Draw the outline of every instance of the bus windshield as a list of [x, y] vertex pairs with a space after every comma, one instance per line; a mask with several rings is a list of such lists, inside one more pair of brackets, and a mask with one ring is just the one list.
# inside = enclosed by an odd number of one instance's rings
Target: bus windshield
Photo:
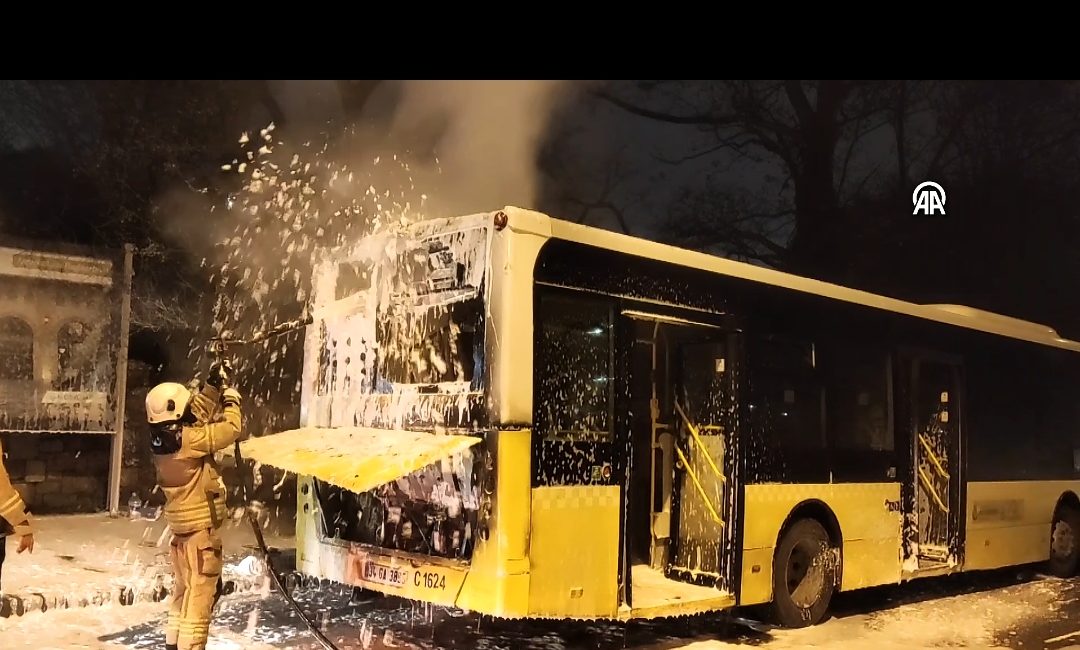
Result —
[[461, 383], [474, 390], [479, 388], [482, 367], [483, 299], [482, 295], [483, 267], [479, 264], [484, 250], [485, 232], [479, 228], [432, 236], [417, 242], [410, 242], [406, 249], [397, 255], [393, 267], [389, 269], [377, 316], [377, 342], [381, 353], [378, 373], [379, 391], [384, 392], [395, 384], [428, 384]]
[[483, 384], [485, 285], [489, 233], [485, 223], [467, 219], [424, 222], [405, 232], [375, 234], [324, 267], [323, 275], [317, 279], [316, 313], [321, 313], [315, 381], [315, 426], [356, 426], [475, 429]]
[[478, 296], [439, 308], [416, 308], [389, 306], [386, 317], [378, 319], [377, 340], [382, 353], [378, 373], [379, 389], [384, 393], [399, 384], [416, 384], [429, 385], [449, 383], [467, 383], [471, 389], [478, 389], [482, 373], [483, 351], [481, 345], [483, 305]]
[[[472, 434], [483, 430], [483, 392], [485, 292], [489, 232], [485, 221], [468, 218], [425, 222], [403, 231], [374, 234], [347, 251], [339, 251], [321, 267], [316, 281], [315, 310], [318, 330], [307, 376], [315, 379], [306, 389], [308, 407], [307, 424], [316, 427], [359, 427], [386, 429], [385, 436], [401, 435], [401, 429]], [[321, 481], [316, 481], [326, 535], [349, 541], [448, 557], [467, 557], [471, 552], [479, 503], [474, 449], [467, 449], [371, 490], [359, 494]]]

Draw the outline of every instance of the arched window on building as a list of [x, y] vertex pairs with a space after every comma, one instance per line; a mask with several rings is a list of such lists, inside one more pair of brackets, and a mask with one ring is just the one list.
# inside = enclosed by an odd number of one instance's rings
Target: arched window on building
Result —
[[57, 389], [65, 391], [90, 390], [93, 382], [93, 374], [96, 351], [95, 339], [91, 326], [79, 321], [70, 321], [62, 326], [57, 334], [58, 352], [58, 368]]
[[33, 350], [34, 342], [33, 331], [29, 324], [20, 318], [12, 316], [0, 317], [0, 380], [34, 380]]

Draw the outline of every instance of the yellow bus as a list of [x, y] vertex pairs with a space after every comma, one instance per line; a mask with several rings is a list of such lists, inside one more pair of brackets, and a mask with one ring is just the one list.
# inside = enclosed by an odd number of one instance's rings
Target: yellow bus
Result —
[[811, 625], [823, 619], [833, 593], [963, 571], [1047, 561], [1054, 574], [1071, 575], [1080, 561], [1080, 416], [1074, 391], [1080, 379], [1080, 346], [1045, 326], [956, 305], [914, 304], [560, 220], [509, 206], [496, 212], [428, 221], [324, 253], [313, 279], [313, 322], [306, 339], [300, 429], [248, 440], [247, 456], [298, 474], [297, 561], [299, 572], [388, 594], [502, 617], [635, 619], [699, 613], [767, 603], [784, 626]]

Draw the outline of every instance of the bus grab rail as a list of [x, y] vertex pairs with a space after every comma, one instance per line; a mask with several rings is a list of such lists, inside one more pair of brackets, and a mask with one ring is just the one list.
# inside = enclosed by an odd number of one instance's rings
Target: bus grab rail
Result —
[[933, 499], [940, 510], [945, 513], [949, 513], [949, 508], [943, 501], [939, 495], [930, 478], [922, 468], [918, 468], [918, 473], [920, 480]]
[[[722, 526], [726, 525], [723, 519], [718, 513], [710, 497], [705, 490], [680, 446], [676, 443], [674, 447], [679, 459], [686, 471], [714, 521]], [[690, 431], [694, 442], [700, 452], [707, 460], [709, 465], [722, 482], [727, 481], [715, 464], [700, 438], [695, 427], [676, 399], [675, 406], [677, 411]]]
[[694, 486], [702, 498], [707, 509], [715, 522], [724, 525], [724, 520], [717, 512], [710, 498], [704, 489], [679, 445], [675, 443], [674, 447], [679, 457], [680, 461], [690, 477]]
[[722, 482], [726, 482], [726, 478], [723, 474], [717, 467], [711, 456], [701, 440], [697, 428], [691, 421], [677, 400], [674, 403], [678, 413], [690, 431], [694, 443], [706, 459], [709, 466], [715, 474]]
[[946, 480], [950, 480], [950, 475], [945, 469], [937, 456], [932, 449], [924, 434], [920, 433], [919, 436], [919, 441], [931, 463], [942, 478]]

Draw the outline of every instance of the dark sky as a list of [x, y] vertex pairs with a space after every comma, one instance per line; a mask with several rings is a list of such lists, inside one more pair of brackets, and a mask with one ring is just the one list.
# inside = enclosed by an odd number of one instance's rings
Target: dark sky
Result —
[[[143, 204], [125, 199], [123, 214], [134, 220], [161, 220], [165, 196], [197, 189], [207, 175], [198, 165], [215, 170], [242, 129], [283, 118], [281, 137], [301, 140], [353, 121], [366, 135], [351, 156], [387, 155], [403, 150], [435, 152], [439, 165], [418, 162], [413, 172], [433, 204], [448, 212], [475, 212], [512, 204], [543, 209], [556, 216], [784, 267], [913, 300], [964, 302], [1070, 328], [1080, 325], [1075, 255], [1080, 141], [1076, 84], [1040, 82], [864, 82], [847, 86], [837, 106], [830, 108], [831, 82], [554, 83], [550, 82], [383, 82], [360, 108], [350, 104], [335, 81], [273, 81], [261, 86], [223, 86], [220, 104], [200, 132], [176, 134], [195, 111], [189, 105], [141, 110], [151, 100], [102, 99], [83, 84], [0, 82], [0, 143], [10, 167], [0, 183], [0, 230], [50, 236], [98, 236], [100, 213], [117, 214], [111, 205], [118, 186], [148, 187]], [[115, 121], [144, 118], [157, 124], [154, 136], [200, 139], [163, 164], [187, 166], [181, 170], [119, 164], [105, 179], [93, 178], [95, 147], [114, 155], [126, 148], [158, 154], [142, 131], [118, 131]], [[911, 219], [911, 190], [924, 179], [941, 182], [949, 194], [948, 217], [935, 223]], [[609, 93], [671, 120], [642, 117], [598, 96]], [[115, 194], [89, 202], [75, 185], [109, 183]], [[797, 237], [818, 236], [798, 267], [792, 262]], [[812, 196], [816, 171], [829, 166], [828, 197]], [[91, 178], [64, 176], [81, 163]], [[816, 157], [821, 139], [831, 140], [826, 157]], [[202, 110], [217, 97], [210, 94], [193, 105]], [[50, 222], [44, 214], [79, 214]]]

